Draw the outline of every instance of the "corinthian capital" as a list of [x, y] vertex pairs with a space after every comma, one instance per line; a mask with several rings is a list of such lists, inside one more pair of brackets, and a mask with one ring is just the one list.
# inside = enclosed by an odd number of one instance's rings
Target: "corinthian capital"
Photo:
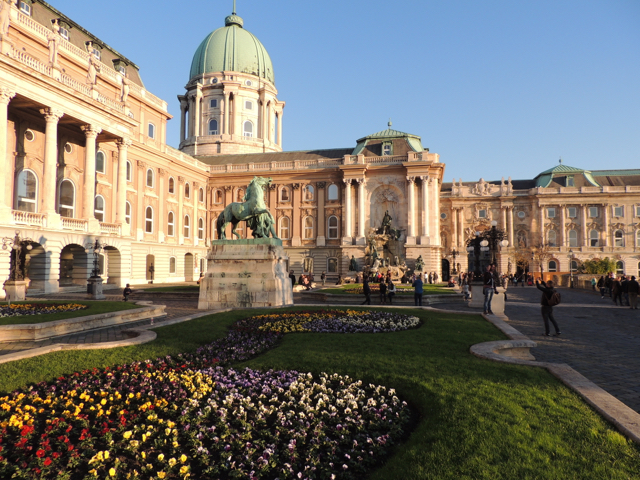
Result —
[[2, 104], [7, 105], [16, 94], [16, 92], [6, 87], [0, 87], [0, 104]]
[[44, 116], [47, 123], [54, 122], [52, 123], [57, 123], [64, 114], [61, 110], [56, 109], [47, 107], [47, 108], [40, 109], [40, 113]]
[[116, 139], [116, 144], [119, 148], [123, 147], [126, 148], [132, 145], [132, 140], [128, 137], [123, 137], [117, 140]]
[[81, 128], [87, 138], [95, 138], [101, 133], [102, 129], [93, 125], [82, 125]]
[[408, 183], [411, 184], [415, 183], [416, 177], [412, 176], [407, 176], [409, 177], [406, 177]]

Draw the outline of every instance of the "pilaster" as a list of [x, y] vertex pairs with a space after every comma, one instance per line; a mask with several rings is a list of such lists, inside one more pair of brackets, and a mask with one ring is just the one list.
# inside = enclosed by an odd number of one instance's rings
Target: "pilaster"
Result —
[[[12, 219], [11, 217], [12, 203], [10, 199], [11, 193], [8, 187], [13, 182], [7, 182], [9, 172], [7, 167], [14, 162], [9, 156], [8, 151], [8, 105], [11, 100], [16, 94], [16, 92], [6, 87], [0, 87], [0, 180], [0, 210], [0, 224], [6, 224], [11, 223]], [[8, 8], [6, 3], [4, 8]]]

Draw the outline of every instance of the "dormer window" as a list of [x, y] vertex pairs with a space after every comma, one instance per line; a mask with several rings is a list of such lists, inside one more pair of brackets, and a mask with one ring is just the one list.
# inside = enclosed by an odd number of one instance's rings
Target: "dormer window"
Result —
[[114, 69], [123, 75], [127, 74], [126, 73], [126, 66], [124, 62], [120, 59], [114, 59], [113, 61]]
[[573, 187], [575, 186], [574, 177], [572, 176], [567, 176], [566, 179], [566, 187]]
[[20, 0], [19, 3], [19, 7], [20, 11], [29, 16], [31, 16], [32, 6], [31, 7], [32, 1], [33, 0]]
[[392, 143], [390, 142], [384, 142], [382, 145], [382, 155], [385, 156], [389, 156], [393, 154], [392, 149]]
[[58, 19], [57, 24], [58, 22], [59, 29], [58, 34], [63, 38], [67, 40], [69, 40], [69, 34], [70, 26], [65, 22], [61, 19]]

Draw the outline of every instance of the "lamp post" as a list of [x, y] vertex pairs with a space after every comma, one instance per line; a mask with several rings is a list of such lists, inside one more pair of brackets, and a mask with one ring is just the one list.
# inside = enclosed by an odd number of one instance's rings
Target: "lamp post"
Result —
[[451, 252], [450, 255], [452, 256], [453, 260], [453, 265], [452, 274], [455, 275], [458, 273], [456, 269], [456, 261], [455, 263], [456, 257], [461, 253], [454, 248]]
[[93, 254], [93, 268], [91, 273], [91, 277], [87, 280], [87, 294], [93, 299], [106, 299], [102, 292], [102, 284], [103, 280], [101, 276], [101, 272], [99, 264], [99, 256], [107, 245], [104, 243], [100, 243], [99, 238], [94, 241], [85, 245], [85, 252], [88, 254], [92, 252]]
[[474, 255], [474, 276], [480, 276], [482, 272], [480, 270], [480, 245], [481, 241], [480, 232], [476, 230], [475, 238], [470, 239], [467, 244], [467, 252]]
[[15, 231], [15, 238], [7, 237], [2, 238], [2, 250], [12, 249], [12, 258], [10, 261], [10, 273], [9, 277], [5, 283], [4, 287], [8, 300], [20, 301], [26, 299], [26, 284], [23, 268], [22, 259], [23, 248], [29, 251], [33, 249], [33, 240], [30, 238], [20, 238], [20, 231]]
[[570, 265], [570, 288], [574, 288], [573, 268], [573, 265], [574, 253], [572, 249], [570, 249], [569, 254], [569, 258], [570, 262], [569, 267]]

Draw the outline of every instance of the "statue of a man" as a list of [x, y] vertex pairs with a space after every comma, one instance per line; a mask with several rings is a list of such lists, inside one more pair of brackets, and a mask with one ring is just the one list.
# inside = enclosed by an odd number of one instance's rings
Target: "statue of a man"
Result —
[[349, 271], [352, 271], [357, 272], [358, 270], [358, 265], [357, 261], [353, 255], [352, 255], [349, 266]]
[[122, 76], [121, 93], [121, 97], [120, 99], [121, 103], [126, 103], [127, 101], [130, 89], [130, 83], [131, 83], [126, 74]]
[[49, 64], [52, 66], [56, 66], [57, 62], [58, 46], [60, 41], [60, 37], [59, 32], [60, 28], [57, 19], [52, 21], [52, 31], [48, 33], [47, 38], [49, 50]]
[[382, 234], [388, 234], [390, 230], [392, 218], [387, 210], [383, 218], [381, 228], [380, 230]]
[[97, 81], [97, 75], [100, 70], [100, 63], [94, 50], [91, 46], [90, 49], [87, 76], [87, 84], [96, 85]]
[[12, 2], [8, 0], [0, 0], [0, 38], [7, 36], [10, 24], [11, 16], [11, 8]]
[[422, 272], [424, 269], [424, 262], [421, 255], [417, 258], [415, 265], [415, 271]]

